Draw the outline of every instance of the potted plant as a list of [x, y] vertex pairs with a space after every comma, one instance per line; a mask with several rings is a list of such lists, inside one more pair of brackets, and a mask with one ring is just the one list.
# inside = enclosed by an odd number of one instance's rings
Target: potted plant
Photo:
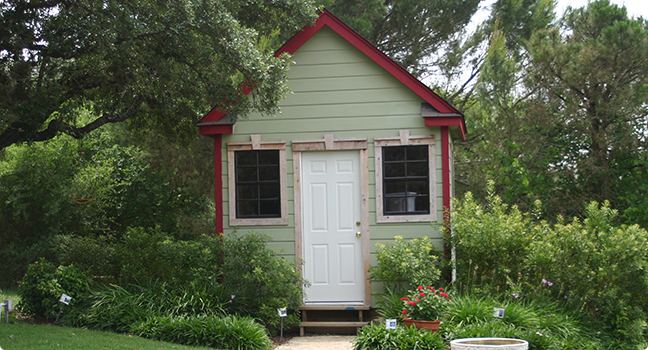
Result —
[[427, 287], [419, 286], [414, 291], [410, 290], [408, 296], [404, 297], [400, 299], [404, 308], [402, 312], [404, 325], [409, 326], [414, 325], [418, 328], [425, 328], [437, 333], [440, 323], [439, 318], [445, 310], [450, 299], [444, 288], [436, 289], [430, 286]]

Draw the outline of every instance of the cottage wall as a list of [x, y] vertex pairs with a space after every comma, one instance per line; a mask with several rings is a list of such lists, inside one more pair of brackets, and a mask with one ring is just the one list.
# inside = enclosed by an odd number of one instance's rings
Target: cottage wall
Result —
[[[328, 27], [323, 27], [292, 56], [294, 63], [289, 73], [289, 85], [293, 91], [281, 104], [282, 113], [275, 116], [250, 115], [248, 119], [236, 121], [233, 134], [222, 135], [223, 184], [228, 187], [227, 160], [227, 142], [250, 142], [250, 134], [262, 134], [262, 141], [282, 140], [286, 142], [288, 201], [288, 226], [245, 226], [237, 228], [229, 227], [228, 188], [223, 189], [224, 213], [224, 231], [226, 235], [236, 229], [240, 232], [254, 231], [267, 233], [273, 237], [270, 247], [289, 260], [295, 260], [295, 220], [292, 140], [304, 140], [323, 139], [325, 134], [334, 134], [334, 138], [366, 138], [368, 143], [370, 240], [372, 256], [371, 263], [375, 264], [376, 243], [392, 242], [395, 235], [411, 238], [430, 236], [438, 247], [443, 247], [439, 228], [443, 217], [441, 158], [441, 132], [439, 127], [426, 127], [421, 112], [422, 99], [376, 63]], [[399, 137], [399, 130], [409, 130], [411, 135], [434, 135], [436, 142], [436, 209], [438, 225], [434, 226], [429, 223], [376, 223], [374, 137]]]

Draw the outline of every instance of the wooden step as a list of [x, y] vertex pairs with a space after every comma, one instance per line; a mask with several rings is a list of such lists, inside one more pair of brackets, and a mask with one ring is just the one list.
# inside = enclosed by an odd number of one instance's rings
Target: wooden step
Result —
[[361, 327], [365, 326], [369, 324], [368, 322], [348, 321], [309, 321], [307, 322], [301, 322], [299, 327], [350, 327], [348, 328], [355, 327]]
[[349, 311], [360, 310], [370, 310], [370, 306], [341, 306], [321, 305], [303, 305], [299, 307], [299, 310], [306, 310], [306, 311], [310, 310], [314, 311], [323, 310], [337, 310], [344, 311], [351, 310]]

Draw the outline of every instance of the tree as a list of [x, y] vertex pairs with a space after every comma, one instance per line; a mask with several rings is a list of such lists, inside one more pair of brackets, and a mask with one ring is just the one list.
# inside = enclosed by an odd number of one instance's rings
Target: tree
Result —
[[[587, 7], [579, 9], [568, 9], [562, 21], [562, 28], [556, 27], [536, 33], [527, 45], [532, 57], [528, 86], [539, 86], [540, 90], [534, 97], [538, 113], [534, 123], [554, 132], [552, 143], [560, 149], [553, 167], [560, 168], [565, 177], [570, 177], [579, 192], [584, 193], [587, 200], [603, 201], [607, 199], [624, 211], [630, 203], [620, 206], [616, 198], [627, 197], [628, 193], [619, 192], [624, 182], [633, 181], [635, 170], [642, 169], [646, 155], [646, 137], [648, 118], [648, 23], [643, 18], [629, 19], [625, 8], [610, 4], [608, 0], [590, 2]], [[623, 191], [635, 192], [630, 187]], [[642, 178], [646, 179], [645, 170]]]
[[366, 0], [359, 1], [347, 0], [320, 0], [321, 3], [391, 58], [416, 77], [422, 77], [430, 72], [443, 53], [451, 48], [454, 42], [460, 40], [463, 30], [477, 10], [481, 0]]
[[[195, 131], [193, 127], [197, 118], [225, 100], [232, 115], [244, 115], [251, 111], [276, 113], [278, 102], [288, 90], [284, 83], [289, 62], [285, 57], [276, 58], [269, 52], [262, 52], [263, 38], [291, 34], [316, 18], [316, 8], [311, 1], [271, 0], [248, 1], [240, 0], [189, 0], [165, 2], [148, 0], [120, 1], [72, 0], [68, 1], [56, 0], [43, 1], [7, 0], [0, 5], [0, 89], [0, 150], [15, 143], [49, 140], [61, 132], [78, 138], [106, 124], [130, 120], [138, 127], [154, 128], [164, 134], [179, 138]], [[92, 110], [97, 117], [88, 124], [79, 124], [78, 111], [80, 106]], [[241, 83], [252, 84], [255, 88], [249, 96], [241, 93]]]

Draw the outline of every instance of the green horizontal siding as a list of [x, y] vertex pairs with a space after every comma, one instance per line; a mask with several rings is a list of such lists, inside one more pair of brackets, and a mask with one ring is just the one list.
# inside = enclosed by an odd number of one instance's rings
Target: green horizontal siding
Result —
[[289, 85], [293, 91], [281, 103], [281, 113], [275, 116], [250, 115], [247, 119], [238, 121], [234, 127], [234, 134], [223, 136], [223, 170], [225, 221], [225, 232], [232, 232], [235, 228], [228, 227], [227, 160], [226, 142], [250, 142], [250, 134], [262, 134], [262, 141], [281, 140], [286, 141], [288, 193], [288, 226], [249, 226], [237, 228], [239, 232], [255, 231], [264, 232], [273, 237], [270, 247], [289, 260], [295, 261], [294, 224], [294, 204], [292, 140], [305, 140], [322, 139], [325, 134], [333, 133], [336, 138], [367, 138], [368, 144], [370, 241], [371, 261], [375, 263], [375, 243], [391, 243], [395, 235], [401, 235], [407, 239], [425, 236], [432, 237], [436, 246], [442, 247], [443, 242], [438, 228], [428, 223], [402, 223], [376, 224], [374, 139], [380, 137], [397, 137], [400, 129], [409, 129], [412, 135], [436, 135], [436, 162], [437, 166], [436, 203], [438, 222], [442, 222], [442, 208], [441, 137], [439, 128], [426, 127], [424, 119], [420, 115], [422, 99], [415, 94], [382, 68], [330, 29], [324, 28], [303, 45], [292, 57], [295, 62], [288, 73]]

